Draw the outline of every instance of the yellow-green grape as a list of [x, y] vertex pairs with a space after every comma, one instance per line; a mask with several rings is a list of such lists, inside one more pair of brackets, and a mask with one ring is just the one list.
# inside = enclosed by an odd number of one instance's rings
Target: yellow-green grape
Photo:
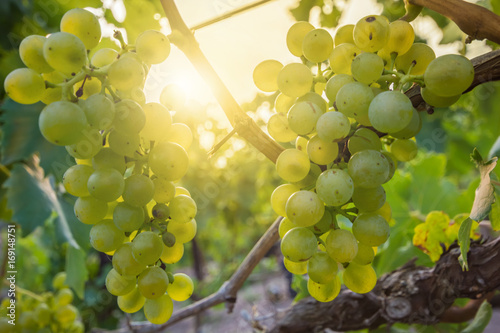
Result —
[[119, 57], [121, 58], [111, 64], [108, 70], [108, 78], [111, 85], [120, 90], [129, 90], [135, 87], [139, 87], [143, 84], [145, 77], [145, 73], [143, 65], [138, 61], [132, 57]]
[[325, 92], [326, 96], [331, 103], [335, 102], [338, 91], [345, 85], [349, 83], [355, 82], [354, 78], [350, 75], [346, 74], [337, 74], [333, 76], [328, 80], [328, 81], [325, 88]]
[[278, 215], [282, 216], [286, 216], [286, 203], [292, 194], [299, 191], [301, 189], [296, 186], [292, 184], [284, 184], [279, 186], [275, 189], [271, 195], [271, 205], [273, 209]]
[[73, 8], [66, 12], [61, 19], [60, 30], [75, 35], [84, 43], [85, 47], [89, 50], [97, 46], [101, 38], [101, 30], [99, 22], [96, 16], [87, 10], [79, 8]]
[[422, 43], [414, 43], [406, 53], [397, 57], [395, 62], [395, 66], [397, 70], [402, 72], [406, 74], [419, 75], [424, 74], [427, 67], [432, 60], [436, 58], [435, 54], [431, 47], [426, 44]]
[[386, 17], [379, 15], [370, 15], [359, 20], [356, 24], [353, 30], [353, 36], [355, 44], [361, 49], [367, 52], [376, 52], [385, 46], [389, 39], [390, 28], [389, 27], [389, 22]]
[[108, 168], [112, 168], [118, 171], [122, 174], [125, 172], [126, 168], [125, 157], [117, 154], [108, 147], [103, 147], [92, 159], [92, 166], [96, 169]]
[[117, 296], [121, 296], [125, 295], [129, 293], [134, 289], [136, 285], [136, 281], [135, 276], [123, 276], [118, 273], [115, 269], [111, 269], [107, 275], [105, 283], [106, 284], [106, 288], [112, 295]]
[[341, 287], [341, 283], [338, 274], [334, 279], [334, 280], [326, 284], [320, 284], [315, 282], [311, 279], [308, 280], [307, 285], [308, 291], [311, 296], [315, 299], [320, 302], [330, 302], [336, 298], [339, 294]]
[[289, 142], [294, 140], [297, 138], [297, 134], [290, 128], [287, 115], [284, 113], [276, 113], [271, 116], [268, 121], [267, 125], [267, 129], [272, 138], [279, 142]]
[[176, 143], [168, 142], [160, 142], [151, 149], [149, 156], [149, 166], [154, 173], [160, 177], [172, 181], [181, 179], [186, 173], [188, 168], [189, 158], [184, 148]]
[[356, 256], [353, 260], [353, 262], [359, 265], [368, 265], [372, 263], [375, 255], [374, 251], [372, 247], [364, 244], [362, 243], [358, 243], [358, 252]]
[[43, 77], [32, 69], [26, 68], [18, 68], [8, 74], [4, 82], [4, 88], [7, 95], [16, 102], [22, 104], [33, 104], [41, 100], [45, 93], [45, 83]]
[[339, 27], [337, 30], [334, 37], [334, 43], [335, 47], [341, 44], [345, 43], [349, 43], [354, 44], [353, 34], [354, 26], [353, 24], [349, 24]]
[[300, 135], [306, 135], [312, 133], [316, 128], [316, 124], [319, 118], [323, 113], [319, 106], [311, 102], [306, 101], [302, 102], [299, 102], [293, 105], [290, 109], [287, 116], [288, 118], [288, 123], [291, 129], [296, 133]]
[[144, 312], [146, 319], [150, 322], [154, 324], [160, 325], [168, 321], [172, 314], [173, 310], [173, 302], [169, 295], [165, 294], [160, 297], [161, 298], [155, 299], [146, 299], [144, 306]]
[[132, 206], [136, 207], [140, 207], [144, 206], [152, 200], [154, 195], [154, 184], [148, 176], [136, 174], [129, 177], [125, 180], [124, 189], [122, 194], [124, 202]]
[[136, 276], [140, 274], [145, 268], [146, 270], [146, 265], [138, 261], [133, 257], [132, 250], [132, 243], [128, 242], [119, 246], [113, 255], [112, 262], [113, 268], [120, 274], [126, 276]]
[[344, 85], [338, 92], [336, 98], [336, 103], [337, 109], [345, 115], [352, 118], [357, 117], [361, 117], [367, 114], [371, 103], [374, 98], [374, 94], [371, 88], [367, 85], [363, 83], [359, 82], [354, 82]]
[[115, 115], [113, 123], [115, 129], [126, 134], [134, 133], [138, 133], [144, 128], [146, 121], [146, 117], [145, 113], [140, 105], [136, 102], [129, 99], [125, 99], [115, 104]]
[[138, 288], [135, 286], [133, 290], [127, 294], [118, 296], [117, 301], [118, 306], [123, 312], [128, 313], [134, 313], [140, 310], [144, 305], [146, 300], [144, 296], [140, 293]]
[[409, 98], [403, 93], [399, 91], [386, 91], [375, 96], [369, 106], [368, 115], [371, 123], [376, 130], [384, 133], [397, 132], [404, 129], [411, 121], [413, 113], [413, 105]]
[[176, 222], [182, 223], [186, 223], [194, 219], [196, 215], [197, 211], [197, 207], [195, 201], [190, 197], [186, 195], [178, 195], [173, 198], [169, 203], [170, 213], [170, 217]]
[[310, 168], [310, 163], [309, 158], [306, 152], [295, 149], [287, 149], [278, 156], [276, 163], [277, 172], [280, 177], [286, 181], [291, 182], [297, 182], [303, 179], [308, 175]]
[[[62, 87], [56, 87], [54, 88], [50, 87], [46, 87], [43, 95], [40, 101], [47, 105], [54, 102], [61, 100], [62, 96]], [[64, 74], [58, 71], [54, 71], [49, 73], [43, 73], [42, 76], [43, 80], [55, 84], [64, 82], [68, 77]]]
[[108, 206], [106, 202], [97, 199], [91, 196], [87, 196], [85, 197], [81, 197], [76, 200], [74, 207], [75, 216], [84, 224], [95, 224], [103, 219], [106, 215], [108, 210]]
[[184, 195], [191, 197], [191, 195], [189, 191], [185, 188], [180, 186], [176, 186], [178, 187], [175, 187], [175, 196]]
[[136, 235], [132, 242], [132, 252], [133, 256], [137, 261], [147, 265], [152, 265], [157, 262], [161, 255], [163, 250], [163, 243], [160, 236], [154, 232], [150, 231], [145, 231]]
[[360, 212], [373, 212], [377, 210], [382, 207], [386, 200], [386, 195], [385, 191], [382, 186], [378, 186], [374, 188], [361, 188], [355, 187], [354, 192], [352, 198], [354, 205], [358, 208]]
[[311, 102], [319, 107], [322, 113], [326, 112], [328, 108], [328, 104], [327, 103], [319, 93], [313, 92], [309, 92], [297, 99], [295, 104], [297, 104], [300, 102]]
[[70, 33], [64, 32], [57, 32], [50, 35], [45, 42], [43, 51], [44, 57], [48, 64], [57, 71], [59, 71], [67, 74], [78, 73], [87, 62], [87, 54], [85, 45], [78, 37]]
[[109, 168], [102, 168], [94, 171], [94, 173], [90, 176], [87, 184], [88, 188], [90, 194], [97, 199], [107, 202], [113, 201], [117, 199], [122, 195], [125, 185], [124, 180], [122, 174], [115, 169]]
[[74, 165], [67, 169], [63, 176], [63, 184], [67, 192], [75, 196], [79, 197], [88, 196], [89, 192], [87, 186], [88, 179], [94, 171], [92, 167], [85, 165]]
[[173, 234], [176, 239], [176, 243], [181, 243], [183, 244], [191, 241], [195, 237], [197, 229], [197, 225], [194, 219], [186, 223], [183, 223], [172, 220], [169, 223], [167, 227], [167, 231]]
[[170, 53], [171, 48], [169, 38], [162, 33], [158, 31], [152, 30], [148, 30], [143, 32], [137, 37], [136, 42], [136, 51], [140, 58], [145, 62], [151, 64], [157, 64], [161, 63], [166, 60]]
[[162, 268], [156, 266], [152, 266], [145, 269], [139, 276], [137, 280], [138, 289], [145, 298], [150, 299], [156, 299], [160, 297], [165, 294], [169, 281], [167, 274]]
[[382, 153], [386, 158], [389, 164], [389, 174], [387, 178], [384, 183], [387, 183], [393, 177], [395, 172], [397, 168], [397, 160], [392, 153], [385, 151], [382, 152]]
[[369, 246], [375, 247], [380, 245], [384, 243], [389, 237], [390, 232], [390, 228], [388, 223], [382, 216], [372, 213], [363, 213], [358, 215], [353, 224], [352, 230], [354, 235], [359, 242]]
[[354, 189], [353, 181], [346, 171], [338, 169], [330, 169], [325, 171], [317, 178], [316, 185], [316, 191], [320, 199], [328, 206], [340, 206], [346, 203], [351, 199]]
[[298, 275], [302, 275], [307, 273], [307, 261], [301, 262], [295, 262], [291, 261], [284, 257], [283, 260], [284, 265], [287, 271], [288, 271], [293, 274]]
[[133, 87], [132, 89], [125, 91], [116, 90], [116, 95], [121, 99], [130, 99], [136, 102], [142, 106], [146, 103], [146, 97], [141, 87]]
[[445, 97], [434, 94], [432, 91], [427, 88], [421, 88], [421, 95], [424, 101], [428, 104], [434, 107], [441, 108], [449, 107], [459, 100], [462, 94], [458, 94], [455, 96]]
[[72, 322], [76, 319], [78, 315], [78, 311], [73, 305], [69, 304], [62, 306], [57, 309], [54, 314], [54, 316], [58, 322], [64, 325], [66, 324], [70, 324]]
[[408, 139], [396, 139], [390, 146], [390, 151], [398, 161], [407, 162], [415, 158], [418, 151], [418, 147], [416, 142], [412, 140]]
[[115, 115], [115, 105], [111, 99], [104, 95], [100, 94], [94, 94], [86, 99], [82, 104], [82, 108], [85, 113], [87, 120], [88, 124], [93, 128], [100, 130], [106, 130], [110, 128], [113, 122]]
[[257, 88], [265, 92], [273, 92], [278, 90], [278, 85], [277, 81], [278, 75], [282, 68], [283, 68], [283, 64], [276, 60], [265, 60], [258, 64], [255, 68], [253, 72], [253, 81]]
[[113, 212], [113, 220], [117, 228], [125, 232], [132, 232], [140, 228], [144, 221], [144, 211], [142, 207], [135, 207], [123, 202], [118, 203]]
[[175, 84], [167, 84], [162, 90], [160, 97], [160, 103], [166, 107], [170, 110], [180, 110], [185, 104], [187, 99], [186, 93], [182, 88]]
[[392, 218], [392, 210], [389, 203], [386, 201], [382, 207], [373, 213], [380, 215], [388, 222], [390, 222]]
[[306, 152], [308, 140], [307, 138], [299, 136], [295, 141], [295, 147], [297, 150]]
[[76, 104], [66, 101], [57, 101], [46, 106], [42, 111], [39, 117], [39, 127], [42, 134], [48, 141], [54, 144], [63, 146], [77, 143], [82, 137], [82, 131], [86, 128], [87, 123], [84, 111]]
[[323, 202], [318, 197], [316, 193], [309, 191], [299, 191], [292, 194], [289, 198], [286, 204], [286, 217], [299, 227], [306, 227], [314, 225], [320, 220], [324, 213], [325, 208]]
[[474, 79], [474, 67], [471, 61], [462, 55], [449, 54], [447, 55], [441, 56], [431, 61], [424, 74], [424, 79], [425, 87], [433, 93], [439, 96], [448, 97], [453, 97], [462, 93], [470, 86]]
[[342, 263], [351, 262], [357, 254], [358, 248], [357, 241], [353, 234], [350, 231], [342, 229], [331, 230], [328, 235], [325, 242], [327, 252], [330, 257], [337, 262]]
[[293, 182], [293, 184], [302, 189], [309, 188], [315, 184], [316, 180], [321, 173], [321, 169], [319, 165], [316, 164], [311, 162], [309, 171], [306, 177], [305, 177], [301, 180], [297, 182]]
[[382, 74], [384, 67], [384, 61], [377, 55], [373, 53], [366, 52], [360, 54], [353, 59], [351, 66], [351, 71], [354, 78], [358, 81], [366, 84], [370, 84], [378, 80]]
[[339, 141], [344, 138], [349, 134], [350, 130], [350, 123], [348, 118], [343, 113], [339, 112], [332, 111], [324, 114], [320, 116], [317, 122], [316, 128], [317, 132], [317, 136], [322, 140], [326, 142], [335, 143], [338, 152], [338, 146], [335, 142]]
[[21, 59], [26, 66], [31, 69], [39, 73], [48, 73], [53, 71], [54, 69], [48, 64], [43, 56], [43, 47], [47, 37], [36, 35], [30, 35], [22, 40], [19, 46], [19, 54]]
[[289, 51], [295, 56], [299, 57], [303, 55], [303, 49], [302, 47], [304, 38], [308, 32], [314, 29], [314, 26], [308, 22], [304, 21], [299, 21], [291, 26], [287, 33], [286, 39], [286, 43]]
[[172, 247], [168, 247], [165, 245], [163, 245], [162, 253], [160, 258], [164, 264], [172, 264], [178, 262], [182, 257], [184, 253], [184, 244], [179, 242], [176, 242]]
[[321, 219], [315, 224], [309, 227], [310, 230], [317, 235], [322, 235], [332, 229], [334, 225], [332, 215], [328, 210], [325, 210], [323, 215]]
[[66, 283], [67, 274], [63, 271], [64, 272], [59, 272], [53, 277], [52, 282], [52, 287], [55, 289], [53, 290], [58, 290], [64, 288], [64, 287], [68, 287]]
[[288, 231], [285, 235], [281, 241], [281, 251], [285, 258], [293, 262], [303, 262], [308, 260], [317, 250], [317, 239], [313, 232], [306, 228], [302, 227], [297, 227]]
[[90, 233], [90, 242], [93, 247], [97, 250], [101, 252], [110, 252], [116, 250], [123, 242], [125, 238], [123, 231], [119, 230], [114, 224], [112, 219], [106, 219], [97, 223], [91, 228]]
[[[419, 112], [414, 108], [413, 107], [412, 117], [409, 123], [406, 127], [399, 131], [390, 133], [390, 135], [396, 138], [401, 139], [408, 139], [413, 137], [417, 135], [420, 131], [422, 127], [422, 123]], [[458, 99], [461, 96], [458, 96], [457, 101]], [[426, 88], [422, 89], [421, 90], [421, 91], [425, 89]], [[422, 92], [422, 96], [423, 98], [423, 94]]]
[[348, 163], [348, 172], [356, 186], [366, 188], [374, 188], [384, 183], [388, 177], [389, 173], [389, 163], [385, 155], [378, 151], [372, 150], [362, 150], [351, 156], [351, 157]]
[[288, 113], [288, 112], [291, 107], [295, 102], [296, 99], [288, 96], [282, 93], [280, 93], [276, 98], [274, 103], [274, 107], [275, 107], [277, 113]]
[[360, 48], [353, 44], [349, 43], [344, 43], [335, 47], [330, 55], [329, 60], [330, 66], [332, 70], [335, 74], [351, 74], [351, 66], [352, 62], [355, 57], [363, 52]]
[[343, 281], [346, 287], [352, 291], [356, 293], [361, 294], [367, 293], [375, 287], [377, 280], [376, 274], [374, 270], [371, 265], [359, 265], [355, 263], [350, 263], [348, 267], [344, 270], [343, 277]]
[[310, 279], [317, 283], [322, 284], [326, 284], [331, 282], [337, 277], [338, 267], [337, 263], [325, 252], [316, 252], [309, 260], [307, 266], [307, 272]]
[[308, 142], [307, 147], [307, 152], [311, 161], [317, 164], [322, 165], [327, 165], [333, 162], [337, 158], [338, 152], [338, 145], [336, 142], [326, 141], [322, 140], [318, 135], [314, 135]]
[[290, 97], [300, 97], [310, 91], [313, 83], [313, 75], [310, 70], [306, 65], [299, 63], [292, 63], [283, 67], [281, 71], [279, 72], [277, 80], [279, 90], [284, 94]]
[[191, 129], [186, 125], [182, 123], [173, 123], [168, 134], [167, 141], [179, 144], [181, 146], [187, 151], [191, 145], [193, 141], [193, 137]]
[[395, 53], [398, 55], [402, 55], [406, 53], [410, 48], [413, 44], [415, 36], [413, 28], [407, 21], [401, 20], [397, 20], [389, 23], [389, 38], [386, 45], [380, 50], [388, 54]]
[[349, 139], [348, 144], [348, 148], [351, 154], [354, 154], [360, 151], [365, 150], [377, 150], [377, 151], [382, 149], [382, 145], [380, 139], [376, 133], [371, 130], [367, 128], [359, 128]]
[[98, 68], [109, 65], [114, 61], [118, 59], [119, 55], [119, 53], [115, 50], [111, 48], [103, 48], [101, 49], [96, 51], [92, 57], [91, 60], [91, 64], [96, 67]]
[[280, 239], [282, 239], [288, 231], [298, 226], [289, 219], [286, 217], [285, 217], [281, 220], [278, 231], [279, 233]]
[[193, 282], [189, 276], [183, 273], [177, 273], [173, 275], [174, 281], [168, 285], [167, 290], [167, 294], [175, 301], [184, 301], [188, 299], [192, 294], [194, 290], [194, 286]]
[[73, 292], [68, 288], [63, 288], [57, 292], [55, 299], [55, 303], [60, 306], [66, 305], [72, 303], [74, 298]]
[[89, 127], [83, 131], [83, 137], [76, 143], [65, 147], [67, 152], [72, 156], [78, 159], [90, 159], [96, 155], [102, 148], [103, 138], [99, 130], [97, 129]]
[[333, 39], [328, 31], [324, 29], [315, 29], [308, 32], [304, 37], [302, 45], [302, 52], [305, 58], [310, 61], [315, 63], [319, 63], [327, 60], [329, 56], [333, 49]]
[[[47, 304], [42, 302], [38, 304], [35, 308], [33, 312], [34, 312], [35, 321], [42, 327], [46, 326], [50, 323], [51, 317], [51, 312], [52, 312], [50, 308]], [[10, 332], [7, 330], [2, 330], [2, 332]], [[0, 327], [1, 329], [1, 324]]]
[[174, 184], [170, 181], [161, 177], [157, 177], [152, 180], [154, 185], [154, 191], [153, 199], [158, 203], [167, 203], [174, 198], [176, 189]]
[[172, 123], [172, 117], [170, 113], [167, 108], [162, 105], [158, 103], [148, 103], [144, 105], [143, 110], [146, 116], [146, 120], [145, 125], [141, 132], [141, 136], [146, 140], [155, 141], [160, 141], [168, 138], [168, 137]]

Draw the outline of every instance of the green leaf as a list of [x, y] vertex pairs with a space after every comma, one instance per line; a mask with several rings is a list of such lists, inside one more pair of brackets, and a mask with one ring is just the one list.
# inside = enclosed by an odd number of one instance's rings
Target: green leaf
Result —
[[297, 293], [294, 299], [294, 303], [304, 298], [309, 296], [309, 293], [307, 289], [307, 279], [303, 278], [305, 277], [301, 275], [293, 275], [291, 286], [292, 289]]
[[483, 164], [484, 162], [484, 161], [481, 155], [477, 149], [478, 148], [474, 148], [473, 151], [470, 156], [472, 161], [478, 166]]
[[322, 10], [320, 14], [320, 25], [323, 27], [333, 28], [337, 26], [342, 13], [336, 6], [333, 6], [330, 13], [326, 13]]
[[65, 268], [67, 275], [66, 281], [68, 286], [72, 288], [80, 299], [84, 298], [85, 283], [88, 279], [88, 272], [85, 263], [86, 254], [82, 249], [76, 248], [70, 245], [67, 250], [66, 257], [66, 268]]
[[500, 157], [500, 136], [499, 136], [493, 145], [489, 152], [488, 157], [490, 159], [492, 159], [494, 157]]
[[458, 258], [463, 270], [468, 270], [467, 254], [469, 250], [470, 246], [470, 232], [473, 221], [470, 217], [461, 223], [460, 228], [458, 234], [458, 242], [460, 246], [460, 250], [461, 254], [459, 258]]
[[312, 1], [308, 0], [301, 0], [298, 5], [298, 6], [290, 10], [291, 14], [292, 14], [296, 21], [309, 21], [310, 13], [311, 9], [318, 5], [321, 6], [323, 5], [323, 0], [316, 0]]
[[67, 168], [74, 164], [74, 160], [69, 156], [64, 147], [54, 145], [45, 140], [40, 131], [38, 125], [38, 117], [45, 104], [40, 103], [29, 105], [21, 105], [9, 99], [2, 106], [2, 113], [0, 120], [2, 122], [1, 129], [3, 133], [0, 144], [1, 158], [1, 163], [5, 165], [29, 159], [33, 153], [39, 153], [40, 159], [40, 165], [43, 169], [46, 175], [54, 174], [58, 180], [62, 179], [63, 174]]
[[[485, 163], [486, 162], [482, 162], [478, 167], [480, 172], [480, 176], [481, 180], [478, 188], [477, 188], [475, 197], [472, 209], [470, 214], [470, 218], [476, 221], [480, 222], [487, 217], [491, 209], [492, 204], [495, 200], [494, 193], [494, 188], [491, 183], [490, 174], [495, 167], [497, 163], [497, 157]], [[478, 150], [473, 150], [476, 152]]]
[[486, 300], [484, 300], [477, 312], [473, 320], [465, 329], [460, 332], [462, 333], [482, 333], [490, 321], [493, 313], [491, 304]]
[[158, 20], [154, 18], [155, 13], [161, 13], [156, 6], [150, 1], [136, 0], [123, 1], [126, 9], [126, 17], [123, 26], [127, 32], [127, 43], [134, 44], [137, 37], [141, 32], [152, 29], [155, 30], [160, 30], [161, 27]]
[[45, 189], [40, 182], [41, 178], [40, 169], [34, 170], [21, 163], [15, 163], [11, 171], [11, 177], [3, 184], [7, 191], [7, 207], [13, 212], [12, 219], [16, 223], [20, 224], [23, 230], [23, 235], [25, 236], [33, 232], [39, 226], [43, 225], [44, 221], [49, 218], [52, 212], [49, 196]]
[[453, 43], [453, 42], [462, 40], [463, 36], [465, 35], [460, 29], [457, 25], [457, 24], [452, 21], [451, 21], [442, 29], [443, 35], [443, 36], [439, 44], [448, 44]]
[[492, 205], [491, 210], [489, 216], [491, 225], [494, 231], [496, 231], [500, 230], [500, 201], [497, 195], [495, 195], [495, 201]]

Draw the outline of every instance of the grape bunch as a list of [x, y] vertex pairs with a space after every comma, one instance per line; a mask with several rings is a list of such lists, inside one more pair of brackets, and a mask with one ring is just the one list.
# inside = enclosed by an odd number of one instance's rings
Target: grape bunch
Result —
[[[276, 160], [277, 174], [287, 183], [277, 187], [271, 195], [271, 203], [275, 212], [283, 217], [279, 227], [285, 267], [294, 274], [308, 274], [308, 291], [318, 301], [327, 302], [333, 300], [339, 293], [342, 279], [344, 285], [355, 293], [367, 293], [375, 287], [377, 276], [371, 265], [378, 247], [388, 240], [390, 233], [391, 210], [383, 185], [393, 177], [398, 163], [412, 160], [418, 154], [415, 138], [422, 126], [420, 115], [404, 92], [415, 84], [420, 85], [423, 101], [434, 107], [446, 107], [456, 102], [473, 81], [474, 69], [469, 59], [459, 55], [445, 55], [437, 58], [431, 48], [425, 44], [414, 42], [414, 30], [409, 22], [398, 20], [390, 23], [385, 16], [370, 15], [353, 24], [340, 27], [333, 38], [326, 29], [317, 29], [308, 22], [297, 22], [287, 31], [286, 42], [289, 51], [302, 61], [284, 65], [276, 60], [265, 60], [255, 67], [253, 77], [255, 85], [264, 92], [279, 92], [274, 103], [276, 112], [270, 118], [267, 125], [268, 132], [276, 141], [285, 143], [285, 149]], [[339, 223], [339, 216], [351, 222]]]
[[74, 205], [75, 216], [83, 223], [91, 225], [90, 242], [95, 249], [113, 256], [113, 268], [106, 277], [106, 286], [109, 292], [118, 297], [118, 305], [124, 312], [132, 313], [144, 308], [145, 317], [151, 322], [158, 324], [166, 322], [172, 314], [173, 306], [172, 300], [184, 301], [193, 293], [193, 281], [186, 275], [168, 273], [162, 264], [172, 264], [180, 260], [184, 252], [184, 244], [192, 240], [196, 233], [196, 204], [186, 189], [175, 185], [187, 172], [189, 161], [187, 151], [193, 139], [190, 128], [181, 123], [173, 123], [168, 107], [170, 98], [177, 98], [168, 87], [161, 95], [162, 103], [146, 102], [143, 87], [150, 66], [164, 61], [170, 53], [169, 38], [158, 31], [148, 30], [139, 35], [134, 45], [127, 45], [120, 33], [114, 33], [122, 46], [119, 52], [110, 48], [99, 48], [89, 60], [88, 53], [99, 44], [101, 33], [98, 19], [90, 12], [77, 8], [66, 12], [61, 21], [61, 31], [47, 36], [29, 36], [21, 42], [19, 50], [21, 58], [27, 68], [16, 69], [7, 76], [4, 84], [7, 95], [18, 103], [29, 104], [41, 101], [46, 104], [39, 117], [39, 128], [45, 139], [56, 145], [65, 146], [67, 152], [78, 161], [63, 174], [63, 185], [68, 193], [78, 198]]
[[[71, 304], [74, 298], [73, 291], [65, 284], [66, 276], [66, 272], [60, 272], [54, 276], [52, 283], [54, 291], [47, 291], [40, 295], [37, 295], [31, 292], [24, 292], [18, 289], [18, 293], [15, 300], [15, 312], [12, 311], [13, 307], [10, 298], [4, 298], [0, 304], [0, 331], [7, 333], [27, 332], [46, 333], [82, 333], [85, 331], [84, 326], [80, 318], [80, 314], [77, 308]], [[12, 318], [9, 314], [13, 314]]]

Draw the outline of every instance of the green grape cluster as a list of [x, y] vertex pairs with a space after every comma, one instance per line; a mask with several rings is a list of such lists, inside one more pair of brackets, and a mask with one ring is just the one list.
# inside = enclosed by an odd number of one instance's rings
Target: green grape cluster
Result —
[[[377, 277], [371, 265], [378, 247], [384, 244], [390, 236], [391, 211], [383, 185], [393, 178], [398, 163], [412, 160], [417, 154], [417, 144], [414, 138], [422, 127], [421, 116], [405, 93], [415, 82], [422, 87], [422, 98], [433, 107], [445, 107], [453, 104], [472, 82], [474, 75], [473, 66], [467, 58], [457, 55], [447, 55], [436, 58], [431, 48], [424, 44], [414, 42], [415, 34], [410, 23], [399, 20], [391, 22], [384, 16], [370, 15], [353, 24], [340, 27], [333, 38], [325, 29], [317, 29], [308, 22], [297, 22], [289, 29], [286, 40], [289, 51], [303, 61], [284, 65], [275, 60], [266, 60], [257, 66], [253, 76], [256, 87], [265, 92], [280, 91], [275, 101], [276, 113], [271, 116], [267, 125], [268, 132], [276, 141], [287, 143], [287, 148], [277, 158], [276, 169], [279, 176], [288, 183], [278, 186], [271, 196], [272, 207], [276, 213], [284, 217], [279, 226], [285, 268], [295, 274], [309, 274], [308, 287], [310, 295], [322, 302], [332, 301], [338, 294], [342, 283], [356, 293], [367, 293], [375, 287]], [[340, 217], [353, 223], [351, 227], [345, 226], [338, 222]], [[289, 148], [293, 141], [296, 147]]]
[[66, 283], [66, 272], [60, 272], [54, 276], [52, 283], [53, 291], [47, 291], [39, 295], [19, 289], [15, 299], [15, 316], [10, 317], [12, 305], [12, 300], [9, 298], [2, 299], [0, 305], [0, 331], [7, 333], [21, 333], [25, 332], [44, 333], [82, 333], [86, 331], [81, 319], [80, 311], [72, 304], [74, 297], [73, 293]]
[[195, 237], [197, 226], [195, 219], [197, 207], [189, 192], [176, 184], [187, 173], [189, 162], [188, 149], [193, 139], [191, 131], [185, 124], [173, 123], [169, 107], [180, 103], [175, 91], [169, 88], [162, 93], [161, 103], [146, 102], [142, 88], [151, 65], [162, 63], [170, 53], [170, 40], [159, 31], [148, 30], [139, 35], [134, 45], [127, 45], [119, 33], [114, 36], [123, 44], [120, 52], [110, 48], [101, 48], [89, 59], [90, 50], [98, 46], [101, 36], [98, 20], [93, 14], [83, 9], [71, 9], [61, 19], [61, 31], [47, 36], [30, 36], [21, 41], [20, 56], [27, 68], [16, 69], [7, 76], [4, 85], [7, 95], [16, 102], [26, 105], [40, 101], [46, 104], [39, 117], [40, 131], [49, 142], [63, 146], [78, 163], [64, 172], [63, 185], [67, 192], [77, 198], [74, 207], [75, 216], [83, 223], [91, 225], [90, 242], [95, 249], [113, 256], [113, 269], [107, 274], [106, 285], [109, 292], [118, 297], [118, 305], [124, 312], [131, 313], [144, 308], [145, 317], [152, 323], [160, 324], [167, 321], [173, 310], [172, 300], [184, 301], [193, 293], [193, 283], [187, 275], [168, 273], [160, 264], [173, 264], [182, 258], [185, 244]]

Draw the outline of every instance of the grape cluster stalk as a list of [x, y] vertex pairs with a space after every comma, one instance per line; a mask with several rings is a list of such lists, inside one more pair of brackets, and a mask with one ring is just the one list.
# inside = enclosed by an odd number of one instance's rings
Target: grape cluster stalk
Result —
[[[173, 86], [163, 88], [159, 103], [146, 101], [143, 88], [150, 67], [166, 60], [170, 52], [170, 39], [159, 31], [149, 30], [140, 34], [133, 45], [127, 45], [119, 32], [114, 33], [121, 46], [120, 51], [100, 46], [101, 30], [97, 17], [85, 9], [75, 8], [65, 13], [60, 24], [60, 31], [46, 36], [31, 35], [22, 40], [19, 48], [20, 56], [26, 67], [15, 69], [5, 78], [4, 87], [7, 95], [17, 103], [32, 104], [40, 101], [46, 104], [39, 116], [39, 128], [45, 139], [56, 145], [64, 146], [77, 163], [64, 173], [63, 184], [66, 191], [77, 198], [73, 209], [79, 221], [92, 226], [90, 233], [90, 243], [97, 250], [112, 256], [112, 268], [106, 278], [107, 291], [118, 297], [118, 306], [124, 312], [133, 313], [142, 309], [150, 323], [163, 324], [171, 317], [174, 301], [184, 301], [193, 294], [194, 285], [190, 277], [182, 273], [173, 274], [167, 267], [183, 258], [184, 244], [194, 239], [197, 228], [196, 219], [197, 207], [188, 190], [175, 184], [187, 173], [189, 162], [188, 150], [193, 140], [191, 129], [182, 123], [173, 123], [170, 108], [183, 102]], [[97, 50], [89, 57], [92, 48]]]
[[474, 68], [470, 60], [463, 56], [451, 54], [437, 57], [430, 47], [422, 43], [414, 43], [415, 36], [412, 24], [403, 20], [389, 21], [385, 16], [369, 15], [352, 24], [339, 27], [333, 37], [328, 31], [303, 21], [293, 24], [288, 31], [286, 41], [289, 51], [301, 60], [287, 65], [272, 59], [261, 62], [254, 68], [253, 77], [255, 85], [264, 92], [279, 92], [274, 103], [275, 112], [267, 122], [267, 130], [274, 139], [288, 147], [279, 156], [276, 163], [277, 173], [285, 183], [277, 187], [271, 195], [271, 204], [277, 214], [284, 217], [279, 228], [284, 265], [293, 274], [308, 274], [308, 290], [311, 296], [322, 302], [332, 301], [339, 293], [342, 283], [353, 292], [363, 294], [372, 290], [378, 278], [371, 264], [379, 246], [383, 245], [390, 237], [390, 223], [395, 223], [383, 185], [392, 179], [399, 162], [409, 162], [417, 155], [418, 149], [415, 137], [422, 128], [421, 116], [404, 93], [415, 84], [420, 85], [423, 101], [434, 107], [448, 107], [456, 102], [473, 81]]

